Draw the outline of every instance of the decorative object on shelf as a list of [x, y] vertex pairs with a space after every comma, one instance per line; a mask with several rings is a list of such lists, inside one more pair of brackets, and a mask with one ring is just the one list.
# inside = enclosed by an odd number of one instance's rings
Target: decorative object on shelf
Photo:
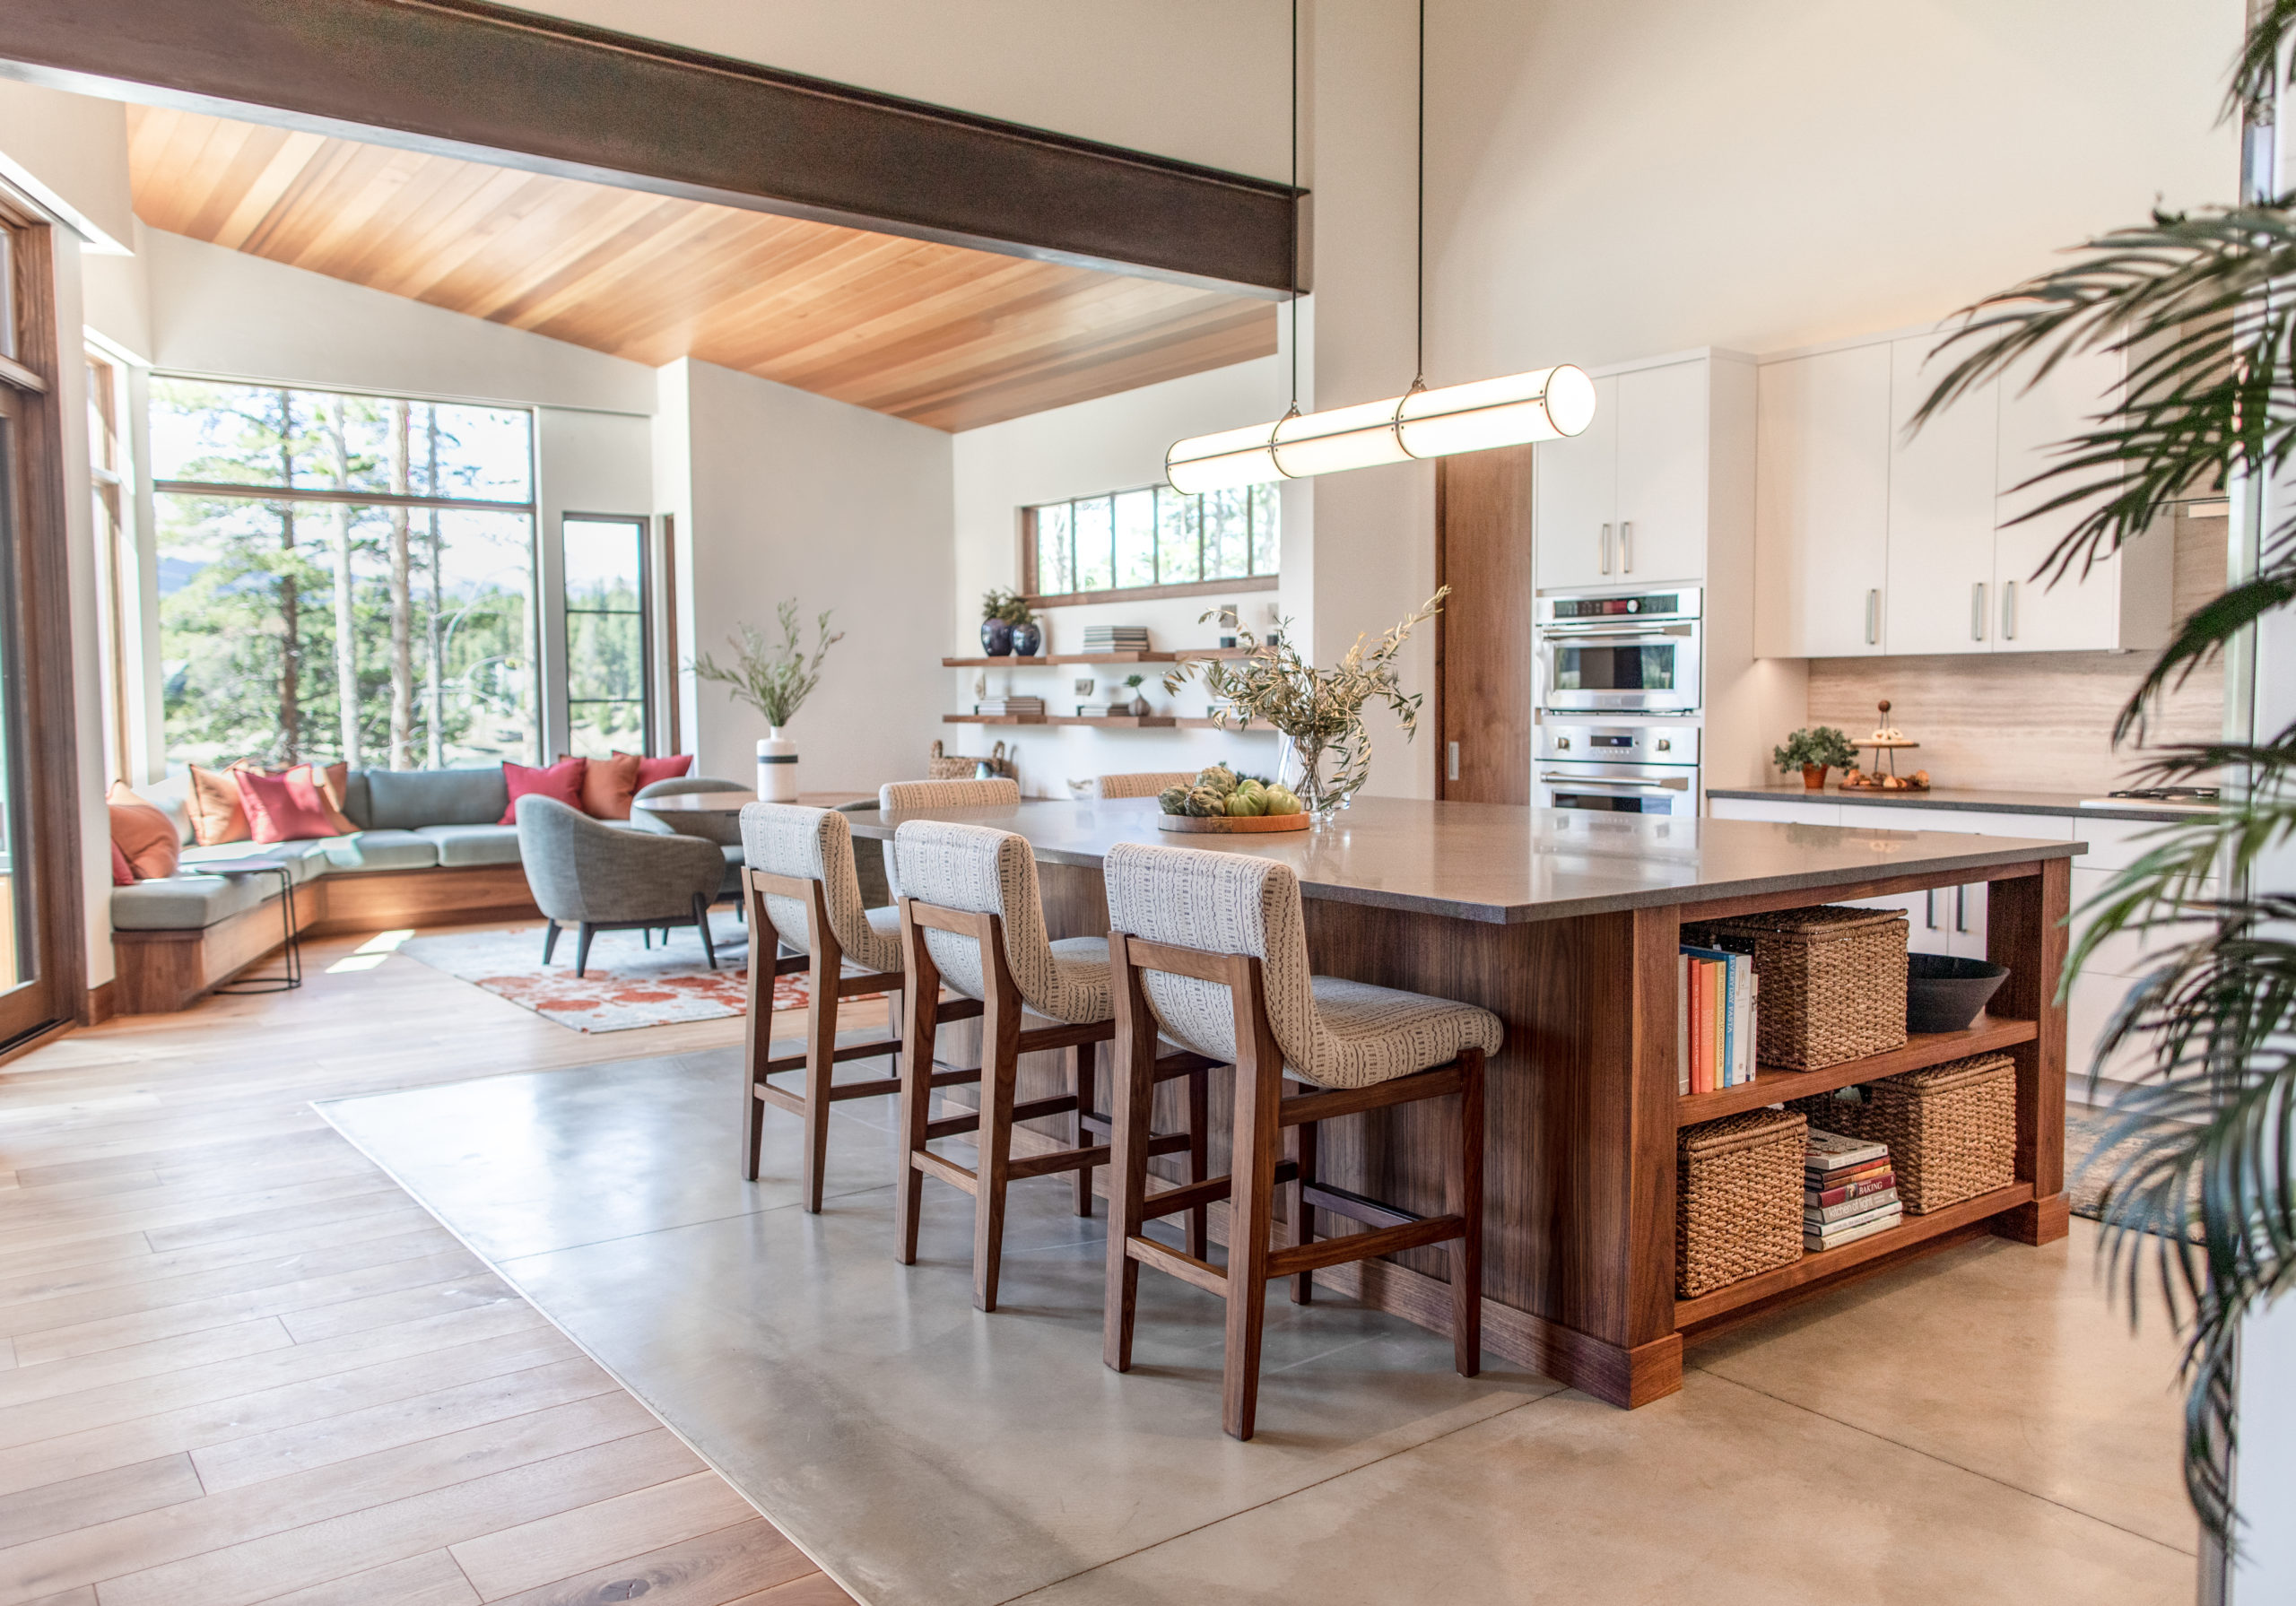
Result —
[[1021, 626], [1034, 624], [1034, 617], [1024, 597], [1008, 589], [995, 588], [984, 595], [982, 604], [983, 620], [980, 635], [984, 655], [994, 658], [1012, 655], [1015, 648], [1015, 632]]
[[1213, 612], [1217, 620], [1218, 638], [1217, 645], [1222, 649], [1235, 649], [1239, 644], [1238, 633], [1241, 629], [1239, 604], [1231, 603], [1222, 604]]
[[1675, 1294], [1690, 1298], [1798, 1261], [1803, 1254], [1801, 1194], [1806, 1124], [1802, 1116], [1765, 1108], [1683, 1127], [1677, 1134]]
[[1041, 628], [1034, 619], [1013, 625], [1012, 631], [1012, 645], [1015, 657], [1034, 657], [1042, 645]]
[[1978, 1055], [1824, 1094], [1788, 1101], [1787, 1107], [1828, 1129], [1871, 1143], [1884, 1144], [1904, 1211], [1919, 1216], [2013, 1184], [2016, 1129], [2014, 1061], [2005, 1053]]
[[1908, 959], [1907, 1028], [1909, 1033], [1925, 1034], [1968, 1030], [2010, 973], [2008, 968], [1987, 960], [1930, 953], [1912, 953]]
[[1256, 777], [1240, 777], [1222, 764], [1200, 770], [1191, 784], [1170, 786], [1158, 794], [1160, 829], [1169, 831], [1221, 833], [1309, 829], [1313, 820], [1296, 795], [1280, 783], [1270, 785]]
[[[1853, 764], [1846, 771], [1842, 784], [1843, 789], [1926, 790], [1930, 785], [1929, 773], [1924, 768], [1907, 777], [1896, 775], [1895, 754], [1897, 751], [1918, 748], [1920, 742], [1909, 739], [1888, 721], [1892, 703], [1885, 699], [1878, 703], [1880, 723], [1871, 737], [1852, 742], [1853, 748], [1875, 750], [1877, 756], [1875, 769], [1867, 773]], [[1881, 770], [1878, 754], [1887, 752], [1888, 771]]]
[[1857, 761], [1857, 751], [1844, 733], [1834, 726], [1817, 726], [1802, 728], [1790, 734], [1784, 744], [1773, 750], [1773, 767], [1784, 771], [1801, 770], [1806, 790], [1822, 792], [1828, 768], [1851, 768]]
[[1367, 778], [1372, 747], [1362, 713], [1366, 703], [1378, 698], [1396, 715], [1408, 741], [1415, 738], [1416, 720], [1424, 695], [1403, 693], [1396, 661], [1413, 628], [1439, 612], [1448, 585], [1370, 647], [1361, 635], [1336, 667], [1324, 672], [1303, 661], [1287, 638], [1264, 644], [1248, 629], [1238, 631], [1248, 655], [1236, 659], [1187, 659], [1163, 676], [1165, 690], [1173, 693], [1199, 673], [1212, 695], [1213, 725], [1226, 731], [1259, 720], [1285, 737], [1283, 761], [1276, 778], [1297, 795], [1318, 827], [1329, 825]]
[[1015, 760], [1007, 755], [1006, 744], [1000, 741], [995, 744], [989, 755], [946, 754], [942, 740], [935, 740], [929, 753], [927, 779], [935, 780], [1009, 777], [1016, 777]]
[[1073, 683], [1074, 694], [1080, 699], [1090, 699], [1095, 688], [1096, 681], [1091, 677], [1079, 677]]
[[1150, 650], [1150, 634], [1147, 627], [1108, 624], [1086, 626], [1083, 632], [1083, 651], [1085, 655], [1145, 654]]
[[797, 749], [783, 730], [819, 683], [821, 666], [830, 647], [843, 638], [843, 632], [830, 633], [831, 610], [821, 612], [816, 618], [817, 644], [809, 656], [800, 647], [797, 602], [792, 597], [777, 607], [782, 639], [778, 642], [747, 624], [729, 641], [735, 655], [730, 664], [720, 664], [707, 654], [697, 655], [689, 666], [699, 679], [726, 684], [733, 699], [756, 708], [768, 721], [769, 734], [756, 743], [759, 797], [765, 802], [795, 802], [799, 794]]
[[1135, 692], [1129, 705], [1129, 711], [1134, 716], [1145, 717], [1152, 714], [1152, 708], [1144, 695], [1140, 690], [1145, 678], [1136, 673], [1126, 677], [1124, 683]]
[[1813, 1070], [1900, 1047], [1906, 1042], [1904, 987], [1907, 972], [1908, 919], [1903, 911], [1829, 905], [1741, 916], [1732, 919], [1684, 925], [1680, 936], [1684, 946], [1752, 954], [1757, 984], [1755, 1032], [1757, 1061], [1763, 1069]]

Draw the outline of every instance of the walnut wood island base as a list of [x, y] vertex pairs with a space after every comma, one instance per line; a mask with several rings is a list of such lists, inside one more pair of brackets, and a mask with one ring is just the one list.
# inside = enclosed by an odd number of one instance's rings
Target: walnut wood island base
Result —
[[[1683, 1338], [1928, 1249], [1987, 1231], [2036, 1246], [2063, 1237], [2064, 1016], [2055, 1002], [2074, 843], [1728, 820], [1665, 819], [1489, 805], [1364, 798], [1331, 829], [1288, 837], [1189, 838], [1187, 845], [1283, 858], [1299, 871], [1316, 970], [1483, 1005], [1506, 1021], [1507, 1043], [1489, 1062], [1483, 1323], [1487, 1350], [1620, 1406], [1635, 1407], [1680, 1389]], [[1678, 1126], [1994, 1049], [2016, 1061], [2017, 1177], [2013, 1185], [1691, 1300], [1674, 1298], [1675, 1135]], [[1914, 1037], [1903, 1048], [1812, 1072], [1765, 1072], [1749, 1085], [1687, 1098], [1676, 1093], [1675, 956], [1684, 922], [1981, 881], [1990, 882], [1988, 954], [2012, 972], [1986, 1014], [1967, 1032]], [[1020, 832], [1032, 842], [1054, 936], [1106, 933], [1099, 861], [1113, 840], [1158, 841], [1152, 799], [1102, 803], [1032, 802], [1001, 809], [850, 818], [857, 836], [886, 838], [901, 817], [963, 820]], [[1431, 1215], [1441, 1211], [1442, 1113], [1404, 1107], [1326, 1128], [1318, 1158], [1324, 1181]], [[1318, 1275], [1321, 1283], [1441, 1333], [1449, 1328], [1449, 1294], [1439, 1253], [1419, 1251]], [[1022, 1072], [1052, 1090], [1064, 1065], [1048, 1056]], [[1215, 1118], [1213, 1168], [1223, 1168], [1225, 1137]]]

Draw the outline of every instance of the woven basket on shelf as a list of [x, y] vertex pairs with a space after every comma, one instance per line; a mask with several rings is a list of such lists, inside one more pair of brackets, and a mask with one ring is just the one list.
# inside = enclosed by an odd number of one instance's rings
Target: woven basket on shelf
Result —
[[1683, 925], [1683, 942], [1752, 955], [1757, 979], [1756, 1049], [1761, 1064], [1793, 1070], [1813, 1070], [1896, 1048], [1905, 1044], [1908, 922], [1902, 911], [1819, 906]]
[[935, 740], [929, 753], [927, 780], [967, 779], [974, 777], [980, 764], [987, 760], [997, 776], [1012, 777], [1015, 772], [1012, 760], [1006, 757], [1004, 742], [999, 741], [986, 760], [980, 755], [946, 755], [942, 740]]
[[1686, 1127], [1678, 1133], [1675, 1284], [1678, 1298], [1692, 1298], [1799, 1260], [1802, 1254], [1802, 1196], [1807, 1122], [1800, 1116], [1776, 1109], [1761, 1109]]
[[2007, 1054], [1977, 1055], [1843, 1090], [1790, 1101], [1788, 1107], [1805, 1116], [1812, 1125], [1888, 1146], [1899, 1195], [1908, 1214], [1924, 1214], [2008, 1185], [2014, 1180], [2016, 1127], [2014, 1063]]

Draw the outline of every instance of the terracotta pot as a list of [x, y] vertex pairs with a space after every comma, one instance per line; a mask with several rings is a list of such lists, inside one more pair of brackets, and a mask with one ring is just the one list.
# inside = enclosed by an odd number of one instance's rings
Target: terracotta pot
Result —
[[1806, 764], [1802, 767], [1802, 774], [1806, 790], [1816, 792], [1824, 790], [1828, 765]]

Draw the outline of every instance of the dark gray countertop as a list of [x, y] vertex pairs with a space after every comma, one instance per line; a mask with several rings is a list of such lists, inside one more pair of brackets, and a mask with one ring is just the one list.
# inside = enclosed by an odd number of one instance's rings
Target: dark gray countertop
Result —
[[1797, 784], [1761, 787], [1709, 787], [1709, 797], [1767, 801], [1796, 801], [1906, 808], [2054, 815], [2151, 822], [2212, 814], [2213, 810], [2135, 804], [2127, 807], [2082, 807], [2082, 800], [2095, 794], [2031, 791], [1998, 791], [1937, 787], [1926, 792], [1845, 790], [1832, 785], [1821, 793], [1812, 793]]
[[1287, 861], [1299, 873], [1304, 895], [1500, 925], [1807, 889], [1823, 898], [1825, 889], [1931, 870], [1966, 870], [2082, 853], [2085, 843], [1920, 831], [1628, 815], [1367, 796], [1324, 831], [1218, 837], [1159, 831], [1155, 800], [1031, 801], [1001, 808], [912, 812], [891, 818], [873, 810], [848, 815], [854, 835], [883, 839], [904, 819], [935, 819], [989, 825], [1026, 836], [1039, 861], [1097, 868], [1112, 843], [1130, 841], [1248, 853]]

